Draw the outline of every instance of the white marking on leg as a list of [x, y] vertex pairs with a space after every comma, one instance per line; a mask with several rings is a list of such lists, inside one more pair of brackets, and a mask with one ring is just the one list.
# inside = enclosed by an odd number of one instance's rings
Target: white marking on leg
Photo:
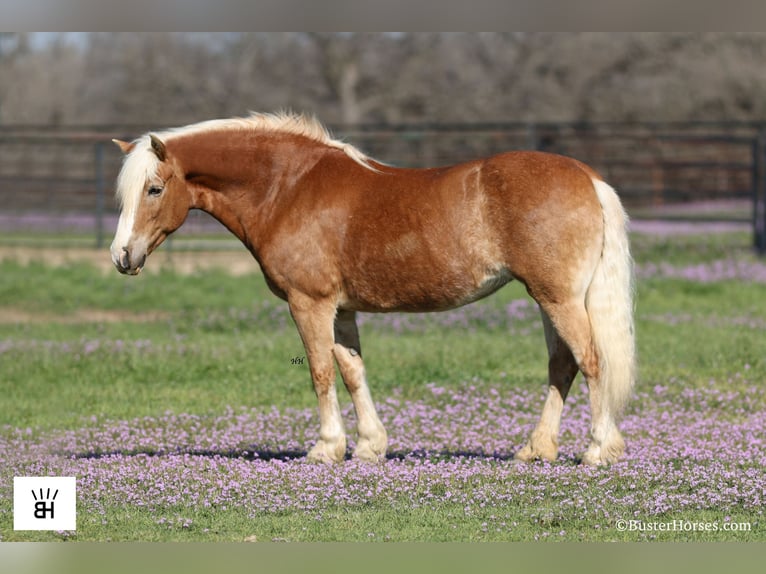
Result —
[[351, 395], [358, 421], [358, 430], [359, 438], [354, 455], [362, 460], [377, 461], [385, 455], [387, 444], [387, 434], [383, 425], [379, 418], [372, 399], [367, 382], [362, 358], [354, 349], [345, 347], [341, 344], [336, 343], [333, 350], [345, 384]]

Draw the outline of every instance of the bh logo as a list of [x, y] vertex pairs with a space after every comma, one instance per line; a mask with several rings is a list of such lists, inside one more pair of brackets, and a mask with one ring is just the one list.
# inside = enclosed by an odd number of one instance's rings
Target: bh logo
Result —
[[76, 477], [14, 477], [14, 530], [76, 530]]
[[[32, 495], [36, 501], [34, 506], [35, 508], [34, 517], [40, 519], [46, 519], [49, 512], [51, 520], [54, 518], [54, 502], [59, 491], [56, 489], [51, 497], [51, 488], [47, 488], [47, 493], [46, 495], [41, 487], [39, 490], [39, 500], [33, 488]], [[46, 500], [51, 502], [47, 503], [46, 504]]]

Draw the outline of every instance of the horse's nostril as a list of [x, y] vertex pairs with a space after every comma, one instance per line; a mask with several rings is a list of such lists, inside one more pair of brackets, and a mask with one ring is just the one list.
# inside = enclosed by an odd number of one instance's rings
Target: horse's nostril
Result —
[[130, 267], [130, 254], [127, 248], [123, 248], [122, 251], [122, 255], [120, 261], [120, 266], [124, 269], [129, 269]]

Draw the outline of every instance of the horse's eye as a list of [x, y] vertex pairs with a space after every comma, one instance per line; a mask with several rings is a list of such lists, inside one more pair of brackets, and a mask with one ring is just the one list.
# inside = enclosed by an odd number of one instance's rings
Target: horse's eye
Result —
[[147, 193], [150, 196], [159, 196], [162, 192], [164, 188], [162, 187], [156, 186], [152, 186], [148, 188]]

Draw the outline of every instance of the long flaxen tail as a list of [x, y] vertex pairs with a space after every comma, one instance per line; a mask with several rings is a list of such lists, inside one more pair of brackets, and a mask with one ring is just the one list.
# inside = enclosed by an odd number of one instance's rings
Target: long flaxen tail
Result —
[[[601, 257], [586, 296], [586, 306], [590, 319], [593, 338], [600, 361], [600, 384], [602, 391], [602, 412], [609, 427], [618, 421], [631, 394], [636, 376], [636, 358], [633, 314], [634, 308], [633, 303], [634, 287], [633, 266], [627, 235], [628, 218], [614, 189], [603, 181], [594, 178], [594, 186], [603, 210], [604, 224], [604, 242]], [[605, 436], [615, 432], [618, 440], [622, 442], [616, 428], [602, 429]], [[602, 446], [608, 449], [608, 444]]]

